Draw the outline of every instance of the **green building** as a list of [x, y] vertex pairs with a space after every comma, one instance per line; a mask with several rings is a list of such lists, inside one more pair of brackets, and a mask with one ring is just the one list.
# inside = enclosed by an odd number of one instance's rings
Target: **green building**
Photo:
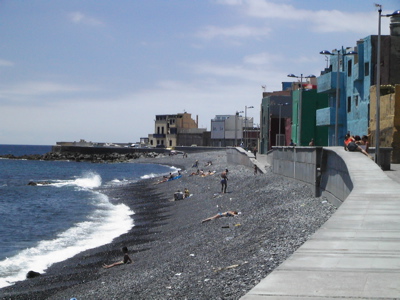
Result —
[[292, 92], [292, 99], [293, 103], [292, 110], [292, 122], [291, 139], [299, 146], [308, 146], [312, 138], [316, 146], [328, 146], [328, 126], [316, 126], [316, 110], [327, 107], [329, 106], [327, 94], [317, 93], [317, 89], [298, 89], [293, 91]]

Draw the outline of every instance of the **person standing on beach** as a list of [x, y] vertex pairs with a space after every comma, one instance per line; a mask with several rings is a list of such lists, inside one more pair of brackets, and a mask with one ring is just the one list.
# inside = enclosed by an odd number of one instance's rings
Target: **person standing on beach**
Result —
[[227, 187], [228, 176], [227, 178], [228, 169], [225, 170], [225, 171], [221, 173], [221, 193], [226, 193]]
[[257, 149], [256, 145], [253, 149], [254, 158], [256, 159], [257, 151]]
[[121, 261], [119, 261], [109, 265], [103, 264], [103, 268], [110, 268], [119, 265], [132, 263], [132, 261], [128, 254], [128, 248], [123, 246], [122, 251], [124, 254], [123, 260]]

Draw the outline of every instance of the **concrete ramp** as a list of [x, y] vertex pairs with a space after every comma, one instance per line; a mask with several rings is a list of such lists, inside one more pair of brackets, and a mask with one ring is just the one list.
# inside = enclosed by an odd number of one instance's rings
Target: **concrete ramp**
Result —
[[334, 215], [304, 244], [297, 251], [242, 298], [243, 300], [258, 299], [385, 299], [400, 298], [400, 184], [391, 179], [371, 160], [360, 153], [347, 152], [336, 146], [334, 150], [342, 159], [347, 167], [353, 185], [353, 189]]

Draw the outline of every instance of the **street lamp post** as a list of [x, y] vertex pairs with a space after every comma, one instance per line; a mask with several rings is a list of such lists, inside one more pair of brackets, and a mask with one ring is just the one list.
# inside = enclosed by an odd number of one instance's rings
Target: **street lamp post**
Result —
[[378, 29], [377, 52], [377, 59], [376, 63], [377, 67], [376, 76], [376, 118], [375, 141], [375, 161], [378, 166], [381, 166], [380, 155], [380, 76], [381, 66], [380, 62], [381, 56], [381, 20], [382, 16], [385, 17], [389, 17], [396, 16], [400, 15], [400, 10], [394, 11], [392, 14], [382, 15], [382, 5], [378, 4], [375, 4], [376, 7], [378, 7], [379, 18], [378, 19]]
[[342, 46], [342, 50], [337, 50], [337, 54], [329, 52], [328, 50], [324, 50], [319, 53], [321, 54], [334, 56], [332, 55], [337, 55], [337, 67], [336, 88], [336, 94], [335, 115], [335, 146], [339, 146], [338, 137], [338, 124], [339, 120], [340, 94], [340, 86], [339, 88], [340, 82], [340, 56], [344, 57], [345, 56], [350, 55], [354, 55], [358, 54], [358, 53], [354, 51], [350, 51], [346, 53], [341, 53], [341, 51], [344, 52], [343, 48]]
[[303, 78], [314, 78], [317, 76], [313, 75], [303, 76], [303, 74], [302, 74], [299, 76], [297, 76], [293, 74], [289, 74], [286, 76], [294, 78], [300, 78], [300, 91], [298, 109], [298, 119], [297, 138], [297, 143], [300, 147], [301, 145], [301, 136], [302, 118], [302, 97], [303, 87], [302, 82]]
[[248, 146], [247, 133], [247, 109], [250, 109], [255, 107], [253, 106], [245, 106], [245, 146], [247, 150]]

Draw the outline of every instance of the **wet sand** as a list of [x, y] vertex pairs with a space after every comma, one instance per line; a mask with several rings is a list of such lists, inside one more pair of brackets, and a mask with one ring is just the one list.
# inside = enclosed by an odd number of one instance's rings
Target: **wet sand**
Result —
[[[112, 202], [126, 204], [135, 212], [133, 216], [135, 225], [129, 232], [115, 239], [112, 243], [83, 252], [70, 259], [53, 265], [40, 277], [19, 282], [12, 286], [0, 289], [1, 299], [105, 299], [239, 299], [299, 247], [314, 232], [324, 223], [335, 210], [324, 198], [313, 198], [312, 189], [304, 184], [278, 176], [269, 171], [265, 174], [253, 175], [253, 168], [227, 164], [225, 152], [218, 151], [192, 154], [187, 158], [179, 156], [139, 159], [133, 163], [157, 163], [182, 167], [183, 178], [155, 185], [159, 178], [145, 180], [107, 191]], [[122, 246], [128, 246], [133, 263], [108, 269], [102, 269], [103, 263], [111, 263], [122, 259]], [[221, 218], [202, 224], [203, 219], [228, 210], [237, 210], [242, 213], [236, 217]], [[188, 176], [197, 169], [191, 166], [195, 160], [199, 160], [199, 169], [217, 171], [215, 175], [205, 177]], [[174, 192], [187, 187], [193, 197], [179, 201], [172, 201]], [[228, 167], [228, 193], [222, 195], [219, 174]], [[209, 161], [213, 161], [213, 166], [203, 166]]]

